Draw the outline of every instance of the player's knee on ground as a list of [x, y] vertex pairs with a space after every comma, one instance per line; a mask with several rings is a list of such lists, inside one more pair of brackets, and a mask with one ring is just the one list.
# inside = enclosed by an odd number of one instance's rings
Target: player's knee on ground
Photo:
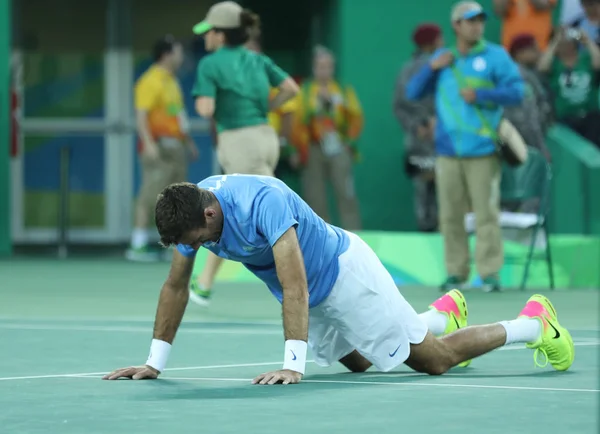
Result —
[[425, 373], [431, 375], [442, 375], [454, 366], [460, 362], [455, 355], [450, 347], [441, 340], [437, 339], [429, 332], [421, 344], [411, 344], [410, 349], [410, 355], [405, 364], [417, 372]]
[[372, 365], [369, 361], [356, 351], [353, 352], [339, 360], [342, 364], [353, 373], [359, 373], [367, 371]]
[[424, 372], [429, 375], [436, 376], [441, 375], [447, 372], [450, 368], [451, 367], [447, 365], [442, 363], [436, 363], [430, 366], [429, 365], [427, 372]]

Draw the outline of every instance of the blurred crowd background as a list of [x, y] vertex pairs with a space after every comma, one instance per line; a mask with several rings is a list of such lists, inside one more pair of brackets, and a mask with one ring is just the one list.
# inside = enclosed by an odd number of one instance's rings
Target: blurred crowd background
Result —
[[[192, 92], [198, 62], [206, 55], [203, 38], [192, 34], [192, 26], [203, 18], [213, 2], [206, 0], [1, 0], [6, 23], [2, 56], [10, 64], [8, 93], [11, 128], [7, 163], [0, 168], [9, 172], [0, 182], [11, 201], [0, 215], [0, 225], [6, 230], [2, 246], [53, 245], [60, 236], [61, 185], [68, 187], [68, 239], [72, 244], [113, 245], [136, 249], [144, 242], [133, 228], [152, 224], [135, 216], [145, 151], [135, 108], [143, 76], [158, 65], [172, 72], [186, 111], [185, 150], [170, 167], [170, 180], [197, 181], [222, 171], [216, 159], [214, 125], [196, 114]], [[264, 52], [298, 81], [302, 89], [295, 99], [270, 116], [269, 121], [280, 137], [281, 151], [276, 174], [308, 201], [322, 217], [349, 230], [438, 232], [440, 228], [435, 168], [437, 154], [434, 136], [437, 121], [433, 98], [407, 99], [406, 85], [437, 49], [456, 45], [455, 27], [451, 19], [452, 2], [436, 0], [423, 4], [397, 1], [313, 0], [286, 2], [275, 0], [248, 0], [238, 2], [260, 15], [262, 28], [246, 43], [249, 49]], [[514, 125], [530, 148], [536, 149], [553, 170], [552, 206], [548, 213], [548, 232], [600, 236], [600, 209], [593, 198], [599, 186], [600, 136], [599, 86], [600, 56], [600, 0], [483, 0], [485, 40], [502, 45], [517, 67], [526, 86], [521, 103], [505, 107], [504, 115]], [[339, 132], [345, 148], [331, 154], [309, 137], [324, 125]], [[328, 89], [318, 106], [326, 108], [316, 116], [311, 95], [320, 87]], [[164, 83], [164, 77], [154, 76], [143, 89]], [[306, 128], [309, 139], [299, 140], [298, 128]], [[503, 211], [520, 208], [503, 202]], [[67, 176], [60, 178], [66, 163]]]

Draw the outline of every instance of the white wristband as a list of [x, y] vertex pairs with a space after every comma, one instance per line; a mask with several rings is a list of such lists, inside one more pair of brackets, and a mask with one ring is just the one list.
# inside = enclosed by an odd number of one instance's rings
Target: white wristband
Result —
[[146, 363], [146, 365], [150, 366], [160, 372], [164, 371], [171, 349], [171, 344], [161, 340], [153, 339], [151, 345], [150, 353]]
[[306, 362], [307, 348], [307, 342], [299, 340], [285, 340], [285, 351], [283, 369], [290, 370], [304, 374]]

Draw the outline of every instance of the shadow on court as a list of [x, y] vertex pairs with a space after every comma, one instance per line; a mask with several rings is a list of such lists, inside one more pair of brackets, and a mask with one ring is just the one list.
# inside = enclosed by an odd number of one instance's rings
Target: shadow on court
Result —
[[[265, 399], [270, 400], [282, 397], [288, 397], [309, 394], [324, 390], [331, 391], [352, 389], [356, 391], [357, 385], [353, 383], [318, 383], [302, 382], [296, 385], [281, 385], [265, 386], [250, 384], [250, 379], [247, 383], [241, 382], [228, 386], [214, 386], [215, 381], [194, 381], [194, 385], [190, 385], [190, 380], [164, 379], [154, 385], [156, 393], [151, 394], [143, 393], [133, 396], [132, 399], [146, 401], [193, 400], [226, 400]], [[373, 387], [369, 383], [363, 387]]]
[[404, 383], [430, 381], [433, 383], [439, 379], [448, 379], [458, 375], [462, 378], [482, 379], [486, 378], [490, 379], [503, 378], [558, 378], [577, 374], [577, 370], [572, 370], [561, 372], [550, 370], [542, 370], [525, 372], [505, 373], [500, 373], [496, 374], [488, 373], [482, 373], [481, 369], [476, 369], [468, 368], [458, 368], [450, 370], [448, 375], [434, 376], [413, 372], [403, 372], [383, 373], [374, 371], [358, 374], [354, 373], [328, 374], [319, 374], [306, 377], [306, 380], [323, 381], [368, 381], [377, 382]]
[[[436, 377], [412, 372], [398, 372], [385, 374], [377, 372], [358, 374], [354, 373], [320, 374], [306, 376], [301, 384], [284, 386], [280, 385], [270, 386], [252, 385], [249, 381], [223, 381], [207, 379], [192, 380], [194, 384], [190, 384], [190, 379], [164, 378], [160, 381], [148, 383], [155, 393], [149, 394], [145, 392], [130, 397], [135, 400], [152, 401], [189, 400], [206, 400], [274, 399], [281, 397], [293, 396], [326, 391], [353, 390], [364, 388], [372, 388], [379, 385], [391, 385], [395, 384], [410, 386], [410, 383], [429, 383], [433, 386], [441, 379], [451, 379], [451, 376], [440, 376]], [[555, 379], [578, 375], [576, 371], [559, 372], [555, 371], [547, 371], [495, 374], [477, 373], [473, 370], [466, 369], [450, 371], [454, 373], [460, 373], [460, 378], [469, 379], [493, 379], [510, 378]], [[215, 385], [218, 381], [228, 385]]]

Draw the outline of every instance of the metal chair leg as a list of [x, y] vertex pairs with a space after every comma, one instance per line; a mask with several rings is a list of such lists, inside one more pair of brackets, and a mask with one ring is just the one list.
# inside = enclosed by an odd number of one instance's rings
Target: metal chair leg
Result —
[[532, 261], [535, 244], [536, 239], [539, 229], [540, 225], [537, 223], [533, 232], [531, 241], [528, 255], [526, 261], [525, 268], [521, 285], [520, 290], [525, 290], [526, 284], [528, 277], [529, 273], [530, 265]]
[[553, 291], [555, 289], [554, 274], [552, 258], [551, 253], [550, 239], [547, 228], [547, 224], [544, 224], [543, 228], [545, 236], [546, 248], [546, 258], [548, 273], [549, 275], [550, 287]]

